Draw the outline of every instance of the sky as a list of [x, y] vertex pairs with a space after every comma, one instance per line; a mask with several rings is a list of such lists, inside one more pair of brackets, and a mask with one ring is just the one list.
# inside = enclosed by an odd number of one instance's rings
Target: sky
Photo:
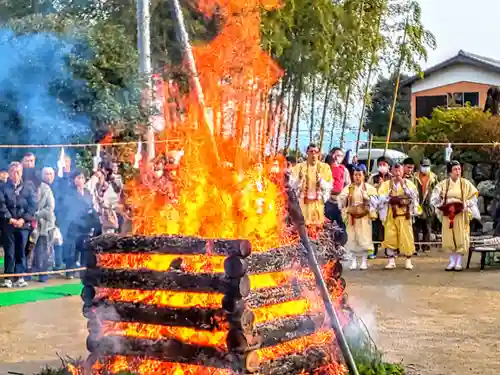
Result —
[[[429, 68], [457, 54], [460, 49], [473, 53], [500, 60], [500, 0], [418, 0], [422, 9], [422, 24], [435, 35], [437, 43], [437, 49], [428, 51], [428, 60], [420, 62], [423, 69]], [[347, 135], [346, 149], [355, 147], [354, 141], [356, 137], [355, 131]], [[359, 113], [356, 113], [350, 121], [355, 127], [359, 122]], [[308, 141], [308, 135], [301, 138], [301, 148], [306, 148]], [[336, 139], [340, 138], [339, 131]]]
[[500, 0], [418, 0], [422, 8], [422, 24], [435, 35], [437, 42], [436, 50], [430, 51], [428, 61], [422, 63], [422, 67], [426, 68], [437, 64], [455, 55], [460, 49], [473, 53], [500, 60], [500, 44], [498, 39], [500, 35], [500, 24], [499, 20], [500, 10]]

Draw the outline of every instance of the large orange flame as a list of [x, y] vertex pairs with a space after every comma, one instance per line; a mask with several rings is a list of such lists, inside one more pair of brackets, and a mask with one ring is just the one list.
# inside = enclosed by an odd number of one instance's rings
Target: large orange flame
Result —
[[[260, 49], [260, 7], [271, 9], [278, 6], [278, 1], [259, 0], [198, 1], [199, 9], [210, 16], [218, 3], [224, 26], [216, 38], [207, 44], [195, 46], [193, 50], [204, 99], [204, 108], [200, 108], [197, 95], [193, 92], [183, 98], [184, 120], [177, 123], [173, 130], [169, 125], [159, 137], [160, 141], [176, 138], [182, 133], [184, 155], [174, 178], [168, 170], [161, 179], [152, 177], [153, 166], [145, 169], [142, 180], [128, 184], [128, 198], [134, 210], [134, 232], [146, 234], [178, 234], [217, 238], [233, 238], [250, 239], [254, 251], [277, 247], [285, 241], [283, 234], [283, 217], [284, 199], [280, 186], [275, 182], [268, 151], [275, 126], [270, 119], [267, 95], [282, 73], [276, 63]], [[157, 149], [160, 153], [165, 151], [165, 143], [160, 143]], [[169, 183], [176, 186], [171, 189], [164, 188]]]

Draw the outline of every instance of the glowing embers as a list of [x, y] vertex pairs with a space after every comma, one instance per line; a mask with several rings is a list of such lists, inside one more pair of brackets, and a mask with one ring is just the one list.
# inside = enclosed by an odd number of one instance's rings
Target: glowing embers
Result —
[[180, 308], [204, 308], [219, 309], [222, 304], [223, 294], [190, 292], [160, 291], [139, 290], [125, 289], [98, 288], [96, 292], [96, 299], [107, 299], [111, 301], [139, 303], [161, 307]]
[[222, 256], [192, 255], [184, 255], [180, 256], [175, 254], [125, 254], [105, 253], [103, 254], [97, 254], [97, 262], [99, 267], [115, 269], [129, 269], [136, 270], [145, 269], [163, 272], [169, 271], [180, 268], [182, 271], [191, 272], [224, 273], [224, 261], [226, 257]]
[[307, 299], [300, 299], [262, 307], [254, 309], [253, 310], [255, 317], [255, 324], [259, 324], [278, 319], [282, 319], [321, 311], [322, 304], [319, 300], [315, 301], [311, 301]]
[[296, 270], [285, 270], [274, 272], [253, 274], [249, 275], [251, 289], [254, 290], [268, 288], [278, 287], [289, 284], [293, 282], [309, 282], [314, 280], [313, 274], [308, 271], [297, 272]]
[[[338, 350], [335, 346], [335, 336], [332, 330], [319, 330], [310, 335], [301, 337], [272, 346], [258, 349], [254, 353], [257, 357], [259, 362], [263, 364], [262, 368], [264, 373], [280, 374], [289, 373], [297, 373], [303, 375], [347, 375], [348, 372], [345, 366], [339, 362], [337, 355]], [[296, 361], [304, 363], [296, 367], [292, 363]]]
[[233, 375], [232, 371], [228, 369], [222, 369], [197, 365], [175, 363], [139, 357], [111, 356], [102, 359], [94, 365], [92, 369], [94, 374], [98, 375], [111, 374], [116, 374], [124, 371], [128, 371], [142, 375], [229, 375]]
[[158, 325], [129, 322], [117, 322], [105, 321], [102, 325], [102, 331], [104, 335], [113, 335], [131, 337], [145, 339], [158, 340], [173, 339], [196, 345], [208, 346], [212, 346], [222, 350], [227, 350], [226, 341], [227, 331], [206, 331], [185, 327], [177, 327]]
[[292, 354], [303, 352], [306, 348], [314, 346], [324, 346], [333, 342], [334, 338], [334, 333], [329, 330], [327, 331], [318, 331], [311, 335], [284, 342], [280, 344], [270, 347], [258, 349], [256, 352], [261, 362], [264, 362], [272, 360]]

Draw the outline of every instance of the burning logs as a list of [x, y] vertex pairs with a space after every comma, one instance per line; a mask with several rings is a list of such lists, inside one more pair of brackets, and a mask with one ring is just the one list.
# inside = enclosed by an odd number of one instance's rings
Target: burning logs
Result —
[[[325, 316], [321, 300], [315, 289], [314, 279], [308, 268], [303, 249], [298, 243], [263, 252], [252, 253], [248, 240], [210, 240], [190, 237], [168, 236], [126, 236], [104, 235], [93, 240], [90, 245], [89, 266], [83, 277], [84, 286], [82, 293], [84, 316], [89, 320], [87, 346], [92, 358], [112, 364], [122, 358], [146, 358], [150, 361], [181, 366], [199, 366], [233, 374], [258, 372], [264, 374], [311, 372], [326, 365], [343, 369], [332, 333], [324, 334]], [[342, 247], [336, 242], [334, 233], [328, 235], [320, 234], [316, 242], [318, 258], [325, 265], [324, 274], [330, 280], [329, 287], [336, 300], [343, 291], [346, 282], [341, 278], [342, 268], [337, 261], [342, 255]]]

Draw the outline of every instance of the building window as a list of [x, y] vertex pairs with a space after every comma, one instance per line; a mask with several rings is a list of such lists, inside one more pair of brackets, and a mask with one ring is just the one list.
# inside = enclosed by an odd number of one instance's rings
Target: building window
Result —
[[479, 106], [479, 92], [457, 92], [453, 93], [448, 93], [448, 107], [462, 107], [468, 104], [473, 107]]
[[442, 106], [446, 107], [448, 103], [448, 99], [447, 95], [441, 95], [437, 96], [416, 96], [416, 119], [424, 117], [431, 118], [433, 110], [438, 106]]
[[464, 94], [463, 92], [464, 104], [469, 102], [469, 105], [475, 107], [479, 106], [479, 93], [477, 92], [465, 92]]

